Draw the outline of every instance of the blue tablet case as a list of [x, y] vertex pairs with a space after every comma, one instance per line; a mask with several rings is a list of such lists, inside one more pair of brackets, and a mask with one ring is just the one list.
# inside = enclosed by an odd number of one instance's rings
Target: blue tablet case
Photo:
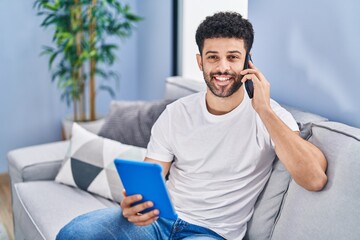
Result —
[[142, 202], [148, 201], [152, 201], [154, 204], [154, 206], [145, 210], [143, 213], [150, 211], [154, 209], [159, 209], [159, 216], [162, 217], [175, 220], [177, 219], [177, 215], [174, 210], [162, 176], [162, 169], [161, 165], [154, 163], [133, 161], [129, 160], [119, 159], [115, 159], [114, 162], [117, 170], [119, 174], [120, 178], [128, 196], [136, 194], [141, 194], [143, 197], [143, 199], [135, 204]]

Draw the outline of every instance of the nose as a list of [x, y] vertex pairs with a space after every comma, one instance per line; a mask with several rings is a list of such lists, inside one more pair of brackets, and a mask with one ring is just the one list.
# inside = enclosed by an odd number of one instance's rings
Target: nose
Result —
[[218, 67], [217, 65], [218, 71], [219, 71], [223, 73], [229, 71], [230, 69], [230, 65], [226, 58], [221, 59], [218, 63]]

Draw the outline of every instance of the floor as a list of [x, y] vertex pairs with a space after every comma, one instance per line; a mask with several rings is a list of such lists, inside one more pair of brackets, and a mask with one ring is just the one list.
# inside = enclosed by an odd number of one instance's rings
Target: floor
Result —
[[5, 173], [6, 174], [0, 174], [0, 224], [2, 223], [7, 231], [7, 234], [10, 240], [14, 239], [13, 229], [12, 212], [11, 203], [11, 199], [10, 184], [9, 175]]

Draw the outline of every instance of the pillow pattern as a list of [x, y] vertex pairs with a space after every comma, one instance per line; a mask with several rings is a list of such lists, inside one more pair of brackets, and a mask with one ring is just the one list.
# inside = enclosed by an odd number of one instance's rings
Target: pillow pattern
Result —
[[79, 188], [86, 191], [97, 194], [103, 197], [119, 202], [123, 199], [122, 192], [123, 186], [117, 172], [113, 161], [115, 158], [119, 158], [139, 161], [143, 161], [146, 153], [146, 149], [134, 146], [128, 145], [98, 136], [86, 130], [74, 122], [72, 129], [72, 136], [67, 154], [63, 163], [62, 167], [56, 177], [55, 181], [61, 183]]

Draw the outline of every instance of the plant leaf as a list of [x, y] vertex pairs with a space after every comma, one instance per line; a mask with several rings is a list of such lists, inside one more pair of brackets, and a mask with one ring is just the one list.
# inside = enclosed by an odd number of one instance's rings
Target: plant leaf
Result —
[[113, 98], [115, 98], [116, 95], [112, 88], [109, 86], [104, 85], [100, 85], [99, 88], [99, 90], [105, 91], [109, 93], [109, 95]]

